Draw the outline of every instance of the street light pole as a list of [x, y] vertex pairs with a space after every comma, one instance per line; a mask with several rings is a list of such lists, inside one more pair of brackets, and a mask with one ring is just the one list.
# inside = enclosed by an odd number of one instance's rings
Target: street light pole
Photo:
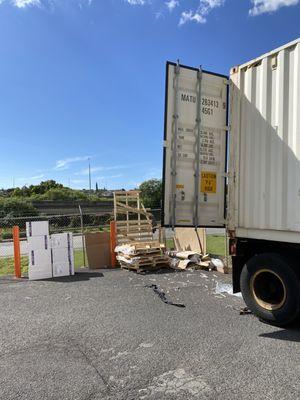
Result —
[[89, 164], [88, 168], [89, 174], [89, 191], [91, 195], [91, 173], [90, 162], [90, 158], [87, 160], [89, 160]]

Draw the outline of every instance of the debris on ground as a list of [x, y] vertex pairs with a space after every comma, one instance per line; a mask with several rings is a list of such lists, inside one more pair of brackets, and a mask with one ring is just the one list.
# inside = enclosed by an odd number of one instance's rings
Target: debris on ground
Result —
[[208, 270], [206, 271], [216, 270], [223, 273], [229, 273], [228, 267], [226, 267], [221, 259], [210, 258], [209, 254], [202, 254], [198, 252], [190, 251], [169, 251], [167, 253], [170, 258], [170, 266], [174, 269], [178, 269], [183, 270], [188, 268], [197, 269]]
[[233, 296], [241, 298], [242, 296], [240, 292], [236, 293], [233, 293], [233, 287], [231, 283], [225, 283], [217, 281], [216, 280], [216, 285], [214, 289], [215, 294], [220, 295], [225, 293]]
[[240, 309], [240, 315], [245, 315], [252, 314], [252, 312], [247, 306]]
[[171, 305], [182, 308], [185, 308], [185, 305], [181, 303], [175, 303], [170, 300], [167, 300], [166, 296], [163, 290], [155, 284], [150, 284], [152, 285], [145, 285], [146, 288], [149, 288], [153, 290], [165, 304]]
[[138, 272], [143, 272], [152, 270], [156, 270], [160, 269], [164, 267], [169, 267], [169, 256], [164, 253], [164, 246], [157, 241], [143, 242], [137, 242], [129, 243], [115, 247], [115, 251], [118, 255], [116, 257], [120, 264], [121, 268], [125, 269], [134, 270]]
[[211, 264], [217, 271], [222, 273], [227, 274], [229, 273], [229, 268], [224, 263], [221, 259], [213, 258], [211, 258]]

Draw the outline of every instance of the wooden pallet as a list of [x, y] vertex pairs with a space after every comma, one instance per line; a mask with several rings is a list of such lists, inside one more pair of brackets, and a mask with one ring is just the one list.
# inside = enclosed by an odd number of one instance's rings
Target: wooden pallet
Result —
[[153, 230], [151, 217], [152, 217], [151, 213], [143, 205], [140, 199], [140, 191], [116, 191], [114, 194], [114, 218], [116, 222], [116, 244], [119, 245], [124, 243], [142, 241], [153, 241]]
[[166, 256], [146, 257], [134, 257], [131, 259], [127, 258], [122, 255], [118, 255], [117, 258], [121, 265], [132, 266], [137, 268], [140, 267], [147, 267], [152, 268], [150, 267], [155, 267], [161, 264], [168, 264], [168, 259]]

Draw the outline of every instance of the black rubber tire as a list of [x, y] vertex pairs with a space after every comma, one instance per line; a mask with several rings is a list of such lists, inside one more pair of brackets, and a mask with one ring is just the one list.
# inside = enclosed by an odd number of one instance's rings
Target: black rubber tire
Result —
[[[300, 283], [296, 274], [291, 266], [291, 262], [279, 255], [274, 253], [265, 253], [253, 257], [247, 261], [242, 270], [240, 280], [241, 291], [245, 302], [254, 315], [266, 321], [279, 326], [284, 326], [295, 320], [299, 314], [300, 310]], [[251, 290], [252, 285], [251, 284], [258, 271], [263, 271], [265, 268], [275, 273], [281, 280], [285, 290], [284, 302], [278, 309], [268, 310], [260, 305], [254, 294], [255, 290]]]

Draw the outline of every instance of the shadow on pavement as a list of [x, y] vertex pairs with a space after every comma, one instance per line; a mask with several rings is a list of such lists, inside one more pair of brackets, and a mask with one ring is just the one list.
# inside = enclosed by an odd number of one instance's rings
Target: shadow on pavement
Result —
[[103, 273], [99, 272], [92, 272], [87, 271], [83, 272], [76, 272], [75, 275], [62, 277], [56, 277], [49, 279], [43, 281], [54, 282], [52, 283], [59, 282], [64, 282], [69, 283], [81, 281], [86, 281], [92, 278], [99, 278], [104, 276]]
[[81, 270], [83, 271], [75, 271], [75, 275], [59, 277], [54, 277], [47, 279], [42, 279], [29, 281], [28, 276], [23, 276], [22, 278], [18, 279], [17, 279], [12, 276], [10, 276], [0, 277], [0, 284], [3, 283], [8, 283], [41, 282], [60, 282], [71, 283], [81, 281], [87, 281], [92, 278], [99, 278], [104, 276], [102, 272], [86, 270]]
[[259, 335], [259, 337], [268, 338], [287, 341], [296, 342], [300, 342], [300, 320], [297, 320], [297, 321], [284, 329], [268, 333], [264, 333]]

